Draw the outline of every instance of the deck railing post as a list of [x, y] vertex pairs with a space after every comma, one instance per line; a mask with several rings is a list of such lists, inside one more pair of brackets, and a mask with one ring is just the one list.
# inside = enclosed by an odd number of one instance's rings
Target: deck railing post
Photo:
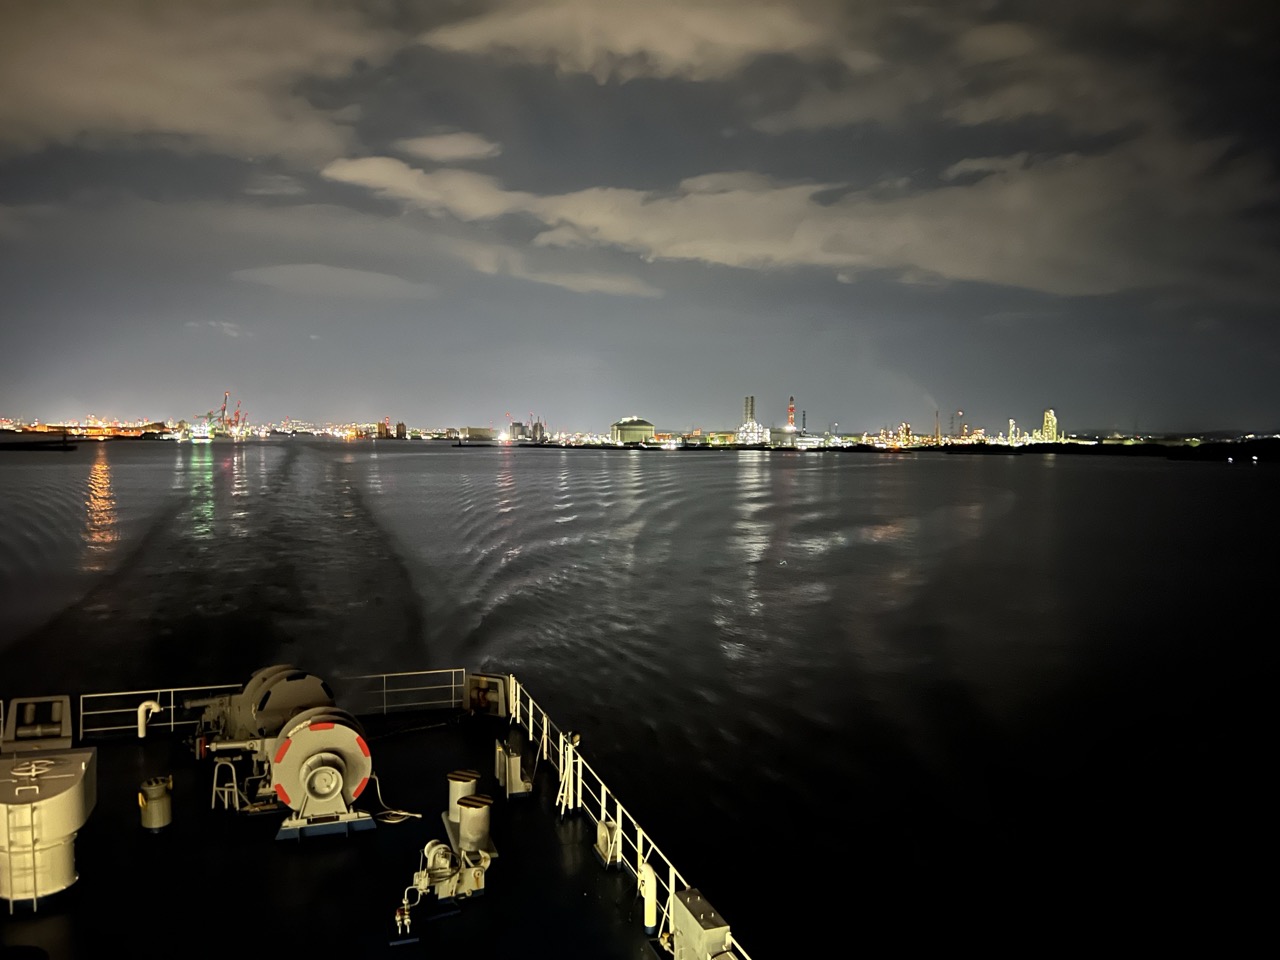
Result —
[[[672, 931], [678, 887], [688, 887], [679, 873], [594, 770], [589, 770], [579, 749], [579, 734], [556, 728], [558, 788], [555, 802], [560, 816], [582, 810], [594, 817], [597, 807], [584, 802], [593, 798], [585, 783], [589, 772], [599, 791], [599, 821], [609, 822], [609, 799], [613, 800], [615, 828], [605, 852], [606, 864], [626, 864], [624, 831], [633, 831], [635, 851], [634, 868], [639, 893], [654, 892], [654, 910], [661, 910], [661, 917], [651, 917], [648, 901], [645, 910], [646, 933], [652, 919], [656, 919], [656, 931]], [[133, 724], [122, 726], [115, 723], [122, 714], [133, 714], [136, 709], [113, 706], [124, 697], [146, 697], [167, 704], [169, 729], [194, 725], [187, 710], [179, 721], [179, 692], [197, 692], [203, 696], [228, 693], [234, 685], [225, 684], [214, 687], [185, 687], [153, 692], [135, 691], [79, 695], [79, 738], [133, 728]], [[443, 687], [450, 686], [454, 705], [466, 708], [466, 669], [456, 668], [449, 671], [449, 684], [444, 683], [445, 670], [373, 675], [346, 679], [362, 681], [363, 705], [375, 710], [368, 684], [379, 681], [382, 713], [389, 713], [391, 693], [397, 694], [397, 710], [410, 706], [440, 706]], [[537, 703], [514, 674], [506, 674], [509, 685], [507, 704], [509, 716], [537, 740], [539, 756], [550, 763], [551, 721], [545, 710]], [[656, 874], [666, 865], [666, 896], [658, 898], [660, 884]], [[742, 960], [749, 960], [731, 935], [730, 943]], [[12, 872], [16, 861], [11, 857], [7, 866]], [[0, 728], [5, 715], [0, 701]], [[8, 817], [17, 815], [10, 809]]]
[[622, 849], [623, 835], [622, 828], [624, 812], [620, 799], [615, 794], [615, 819], [616, 829], [614, 833], [614, 841], [618, 848], [618, 862], [622, 864]]
[[558, 738], [558, 767], [559, 783], [557, 793], [557, 803], [561, 816], [564, 815], [568, 802], [567, 792], [570, 786], [571, 772], [568, 768], [567, 741], [565, 734], [561, 732]]
[[668, 862], [668, 884], [666, 905], [664, 909], [663, 926], [670, 926], [673, 915], [676, 890], [676, 872], [674, 866]]
[[575, 755], [577, 770], [577, 792], [576, 796], [575, 809], [580, 809], [582, 806], [583, 784], [583, 770], [584, 766], [581, 754], [575, 750]]
[[508, 711], [512, 721], [518, 725], [521, 725], [521, 690], [519, 682], [513, 674], [508, 674]]

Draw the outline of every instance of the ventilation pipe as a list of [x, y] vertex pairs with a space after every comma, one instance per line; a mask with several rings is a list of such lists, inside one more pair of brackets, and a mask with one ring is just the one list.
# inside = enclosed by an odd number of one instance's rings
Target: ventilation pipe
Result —
[[647, 861], [641, 865], [639, 879], [640, 888], [643, 898], [643, 912], [645, 934], [651, 936], [657, 934], [657, 885], [655, 872], [653, 866]]
[[162, 712], [163, 708], [157, 700], [147, 700], [138, 705], [137, 712], [137, 734], [139, 738], [145, 738], [146, 734], [146, 724], [151, 715], [155, 713]]

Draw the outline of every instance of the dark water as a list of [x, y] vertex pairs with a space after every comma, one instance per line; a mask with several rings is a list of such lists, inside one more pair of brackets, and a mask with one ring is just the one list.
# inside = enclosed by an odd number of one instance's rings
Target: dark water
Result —
[[0, 693], [131, 687], [145, 683], [238, 682], [266, 662], [292, 661], [321, 674], [458, 665], [516, 672], [561, 725], [581, 730], [587, 755], [682, 871], [724, 913], [755, 958], [847, 942], [1045, 944], [1093, 935], [1112, 922], [1131, 935], [1175, 934], [1193, 923], [1231, 935], [1260, 913], [1276, 848], [1267, 781], [1273, 754], [1272, 700], [1277, 473], [1264, 467], [1065, 457], [976, 458], [488, 449], [293, 441], [236, 445], [100, 444], [65, 453], [4, 453], [0, 463]]

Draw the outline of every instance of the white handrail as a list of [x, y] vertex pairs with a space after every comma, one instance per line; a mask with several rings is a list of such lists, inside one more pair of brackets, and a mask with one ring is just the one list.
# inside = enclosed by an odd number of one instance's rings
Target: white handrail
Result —
[[[646, 862], [653, 870], [660, 913], [658, 920], [658, 936], [671, 934], [675, 894], [690, 885], [581, 754], [573, 734], [558, 727], [514, 675], [507, 675], [509, 717], [527, 733], [539, 762], [551, 763], [560, 781], [557, 803], [561, 816], [582, 810], [596, 826], [612, 817], [617, 829], [615, 842], [623, 846], [618, 862], [640, 883], [641, 871]], [[374, 681], [354, 693], [372, 701], [343, 705], [353, 713], [385, 713], [395, 710], [466, 707], [466, 671], [463, 667], [428, 671], [410, 671], [339, 678], [342, 683]], [[158, 701], [165, 709], [165, 718], [157, 723], [172, 730], [197, 721], [177, 719], [178, 694], [200, 692], [209, 695], [224, 694], [241, 689], [241, 684], [126, 691], [80, 696], [80, 735], [136, 729], [139, 697]], [[97, 725], [87, 718], [125, 715], [129, 721], [113, 725]], [[751, 960], [730, 932], [729, 943], [737, 960]], [[89, 708], [93, 705], [114, 701], [128, 706]], [[438, 694], [428, 699], [420, 694]]]
[[[79, 737], [136, 730], [138, 703], [149, 700], [161, 703], [162, 717], [152, 719], [152, 726], [165, 727], [171, 731], [196, 724], [196, 718], [179, 718], [183, 700], [197, 698], [178, 696], [182, 694], [198, 693], [206, 696], [225, 695], [242, 688], [242, 684], [221, 684], [209, 686], [194, 686], [81, 694], [79, 700]], [[93, 718], [114, 718], [111, 722]]]
[[[537, 744], [540, 758], [553, 764], [562, 783], [557, 802], [562, 816], [568, 811], [582, 811], [597, 825], [613, 815], [616, 826], [617, 842], [624, 844], [624, 854], [619, 860], [640, 886], [641, 866], [648, 862], [654, 869], [660, 913], [658, 920], [658, 936], [672, 931], [674, 898], [678, 891], [689, 888], [689, 884], [666, 855], [658, 847], [585, 759], [570, 735], [559, 729], [513, 675], [509, 681], [513, 690], [511, 715], [527, 733], [530, 741]], [[738, 960], [752, 960], [729, 931], [729, 944]], [[549, 750], [549, 742], [554, 738], [558, 744], [558, 750]], [[584, 795], [591, 802], [583, 803]]]

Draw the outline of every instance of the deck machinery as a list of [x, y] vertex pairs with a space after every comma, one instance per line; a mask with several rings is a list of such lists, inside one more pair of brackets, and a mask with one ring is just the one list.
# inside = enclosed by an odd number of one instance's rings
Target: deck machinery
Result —
[[[239, 810], [289, 810], [276, 836], [289, 837], [372, 828], [373, 817], [352, 807], [374, 775], [362, 724], [336, 705], [331, 689], [322, 679], [287, 664], [256, 671], [239, 692], [183, 701], [182, 707], [200, 715], [192, 742], [196, 755], [213, 759], [213, 805]], [[13, 913], [15, 902], [36, 902], [77, 882], [72, 844], [97, 800], [97, 747], [73, 748], [69, 696], [13, 700], [0, 740], [0, 894]], [[459, 769], [447, 775], [448, 807], [441, 815], [447, 841], [430, 840], [420, 850], [419, 862], [395, 909], [396, 943], [410, 943], [410, 913], [432, 897], [445, 904], [432, 917], [454, 912], [450, 904], [486, 892], [486, 874], [498, 854], [489, 835], [492, 798], [478, 792], [481, 776], [477, 770]], [[677, 889], [678, 874], [649, 842], [633, 872], [644, 903], [644, 932], [677, 960], [742, 957], [724, 920], [694, 888]], [[531, 698], [498, 696], [497, 704], [472, 696], [472, 713], [512, 716], [503, 704], [524, 704], [523, 716], [494, 747], [495, 776], [507, 799], [531, 795], [534, 776], [523, 764], [535, 714], [541, 716], [544, 751], [550, 721]], [[582, 801], [585, 775], [595, 776], [579, 758], [577, 734], [560, 734], [561, 754], [555, 766], [561, 781], [557, 804], [561, 814], [589, 809]], [[601, 809], [596, 851], [606, 869], [631, 865], [622, 850], [620, 821], [629, 823], [626, 835], [645, 836], [615, 800], [612, 820]], [[138, 736], [144, 738], [147, 718], [162, 707], [150, 699], [137, 706]], [[663, 886], [655, 867], [665, 863], [668, 878], [664, 921], [658, 921]], [[170, 785], [153, 778], [142, 784], [164, 794]], [[485, 675], [470, 675], [463, 686], [482, 688]], [[100, 882], [94, 897], [115, 894]], [[594, 795], [605, 797], [605, 786], [597, 780]], [[144, 809], [142, 826], [155, 830]], [[515, 856], [529, 851], [517, 844]], [[100, 694], [111, 699], [129, 694]]]
[[70, 699], [69, 695], [15, 699], [0, 736], [0, 899], [6, 900], [11, 914], [17, 901], [29, 901], [34, 909], [39, 899], [70, 887], [77, 879], [73, 842], [96, 805], [97, 753], [95, 748], [72, 749]]
[[236, 810], [262, 810], [280, 804], [292, 811], [277, 832], [278, 839], [373, 828], [372, 816], [351, 806], [367, 786], [372, 772], [371, 755], [359, 720], [336, 706], [331, 689], [322, 679], [289, 665], [276, 665], [255, 672], [240, 693], [188, 701], [187, 708], [203, 708], [193, 746], [198, 756], [214, 756], [212, 801]]
[[420, 852], [419, 868], [413, 875], [411, 884], [405, 888], [402, 902], [395, 915], [397, 929], [406, 933], [410, 930], [412, 908], [420, 903], [424, 894], [433, 894], [443, 902], [485, 892], [485, 874], [498, 854], [490, 838], [490, 811], [493, 801], [491, 797], [475, 792], [481, 775], [475, 770], [455, 770], [448, 775], [449, 806], [441, 815], [448, 838], [448, 843], [432, 839]]

